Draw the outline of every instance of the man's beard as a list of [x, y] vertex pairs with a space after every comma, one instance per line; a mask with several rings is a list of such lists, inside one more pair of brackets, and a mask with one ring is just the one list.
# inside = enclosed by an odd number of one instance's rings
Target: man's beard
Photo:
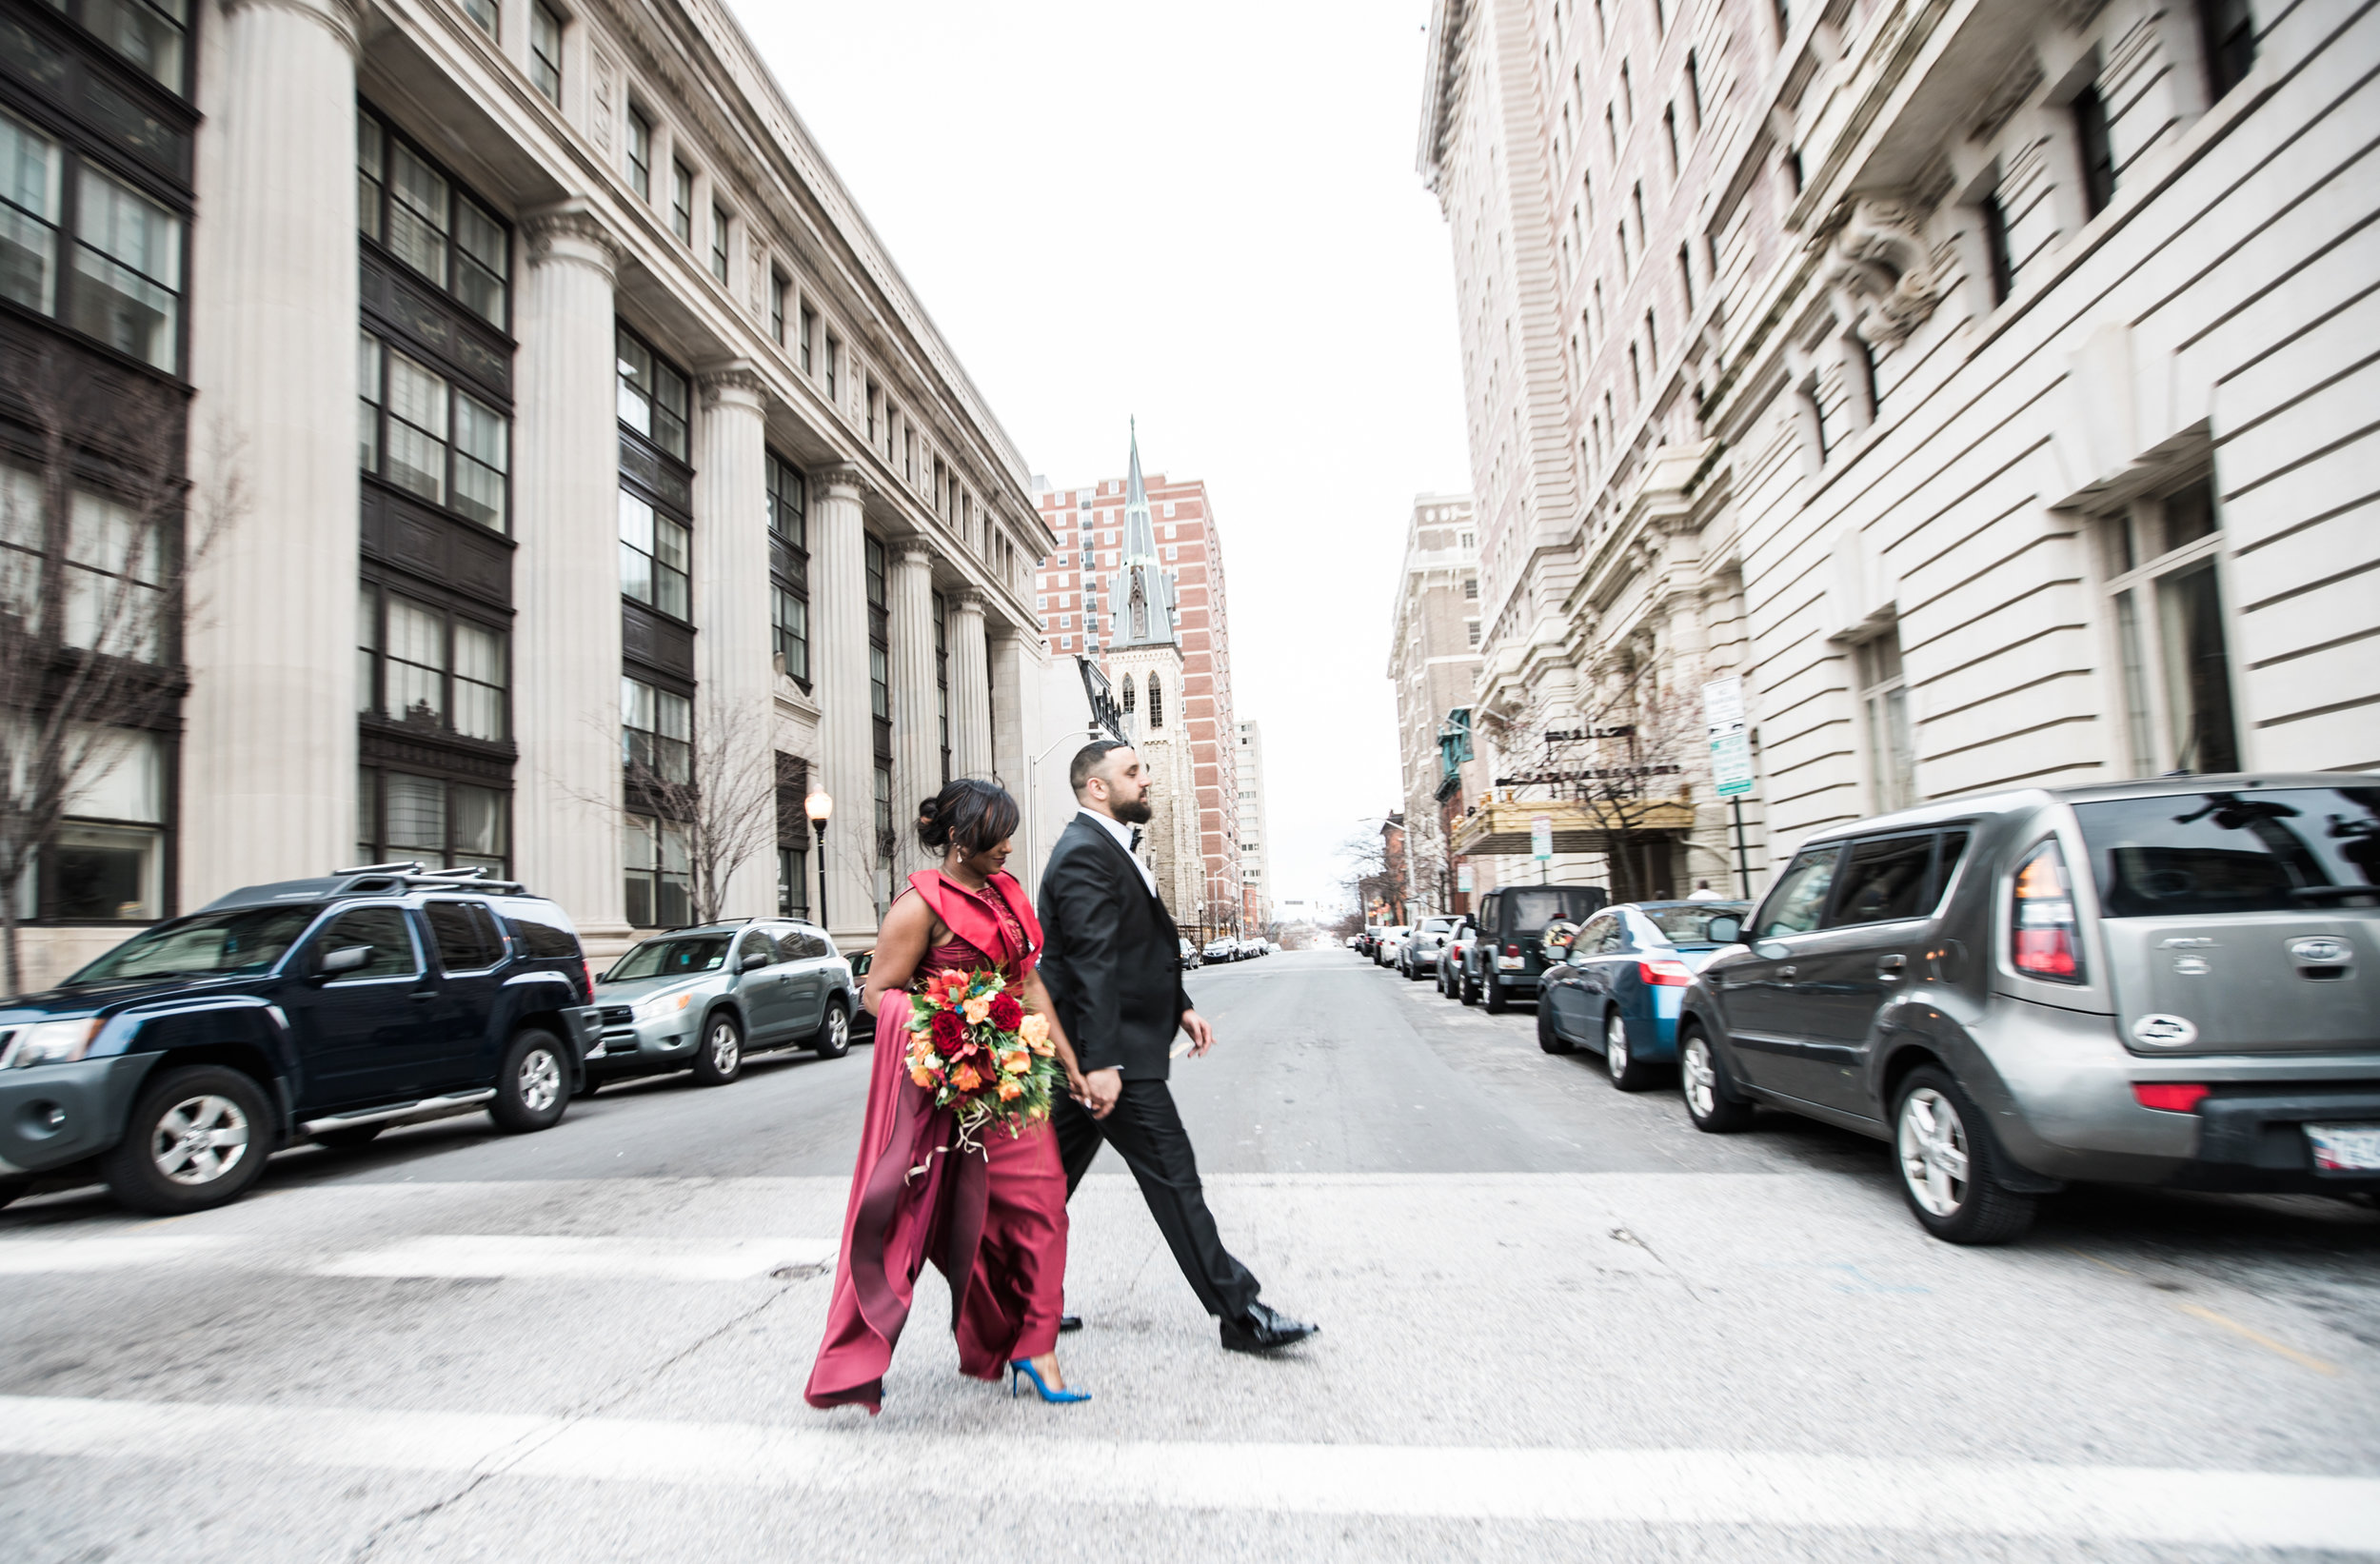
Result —
[[1128, 802], [1117, 802], [1112, 806], [1114, 817], [1121, 822], [1133, 824], [1145, 824], [1151, 821], [1153, 813], [1145, 793], [1140, 798]]

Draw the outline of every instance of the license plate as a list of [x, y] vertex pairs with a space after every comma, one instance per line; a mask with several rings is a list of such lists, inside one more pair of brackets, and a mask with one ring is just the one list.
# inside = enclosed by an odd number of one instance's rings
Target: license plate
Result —
[[2380, 1124], [2308, 1124], [2304, 1126], [2316, 1171], [2327, 1173], [2380, 1172]]

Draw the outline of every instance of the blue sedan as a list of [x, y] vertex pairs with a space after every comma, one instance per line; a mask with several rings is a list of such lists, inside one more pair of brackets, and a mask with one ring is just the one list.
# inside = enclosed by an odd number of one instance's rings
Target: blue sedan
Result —
[[1581, 1044], [1603, 1050], [1613, 1084], [1622, 1091], [1640, 1091], [1656, 1083], [1655, 1074], [1676, 1059], [1676, 1028], [1683, 996], [1697, 970], [1717, 951], [1736, 941], [1749, 903], [1705, 900], [1623, 903], [1600, 911], [1577, 928], [1565, 960], [1549, 967], [1540, 980], [1537, 1008], [1538, 1042], [1545, 1053], [1563, 1054]]

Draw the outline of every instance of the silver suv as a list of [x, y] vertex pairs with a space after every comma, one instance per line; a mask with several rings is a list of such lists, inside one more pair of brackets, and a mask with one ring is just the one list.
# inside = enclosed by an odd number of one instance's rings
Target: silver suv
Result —
[[670, 931], [633, 945], [595, 984], [595, 1002], [600, 1011], [600, 1046], [587, 1051], [587, 1089], [627, 1076], [690, 1068], [698, 1083], [717, 1086], [736, 1079], [748, 1054], [805, 1048], [831, 1059], [848, 1051], [852, 1018], [857, 1012], [857, 985], [851, 966], [823, 931], [806, 922], [771, 920], [730, 921]]
[[1696, 1126], [1714, 1133], [1747, 1128], [1757, 1102], [1889, 1139], [1912, 1212], [1934, 1236], [1965, 1244], [2004, 1241], [2027, 1228], [2038, 1197], [2081, 1179], [2231, 1191], [2370, 1192], [2380, 1180], [2380, 782], [2319, 772], [2181, 778], [1957, 799], [1820, 833], [1794, 856], [1733, 946], [1713, 958], [1688, 994], [1680, 1036], [1681, 1082]]

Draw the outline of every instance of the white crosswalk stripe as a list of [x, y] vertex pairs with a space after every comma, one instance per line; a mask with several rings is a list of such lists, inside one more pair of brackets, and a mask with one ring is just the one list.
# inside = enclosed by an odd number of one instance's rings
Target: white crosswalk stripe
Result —
[[248, 1242], [228, 1235], [161, 1235], [0, 1239], [0, 1275], [95, 1272], [217, 1263], [241, 1269], [351, 1277], [548, 1278], [729, 1281], [787, 1273], [811, 1274], [832, 1263], [837, 1245], [831, 1238], [778, 1237], [684, 1239], [667, 1237], [432, 1234], [417, 1236], [372, 1248], [325, 1256], [295, 1247]]
[[[1004, 1442], [1002, 1486], [1012, 1501], [1098, 1492], [1105, 1501], [1180, 1510], [1586, 1523], [1730, 1524], [2380, 1553], [2380, 1479], [2244, 1472], [1924, 1461], [1715, 1450], [1541, 1449], [1162, 1441], [1096, 1443], [1024, 1437]], [[199, 1460], [771, 1489], [884, 1489], [979, 1496], [981, 1442], [846, 1429], [816, 1431], [757, 1425], [469, 1413], [390, 1412], [13, 1396], [0, 1398], [0, 1452], [28, 1455]]]

